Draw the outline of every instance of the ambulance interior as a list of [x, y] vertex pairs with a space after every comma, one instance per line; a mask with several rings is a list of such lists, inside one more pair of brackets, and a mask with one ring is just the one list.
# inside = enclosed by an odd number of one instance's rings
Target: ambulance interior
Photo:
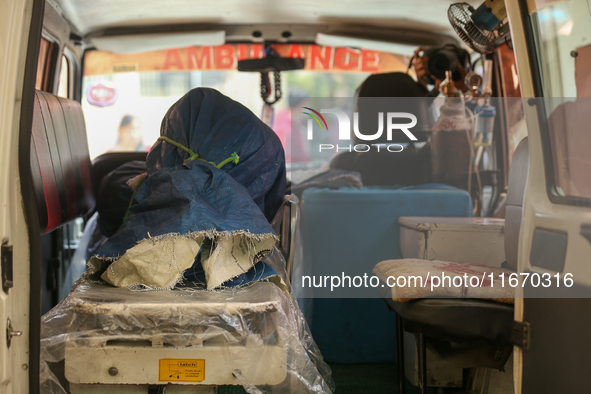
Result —
[[[588, 298], [524, 298], [531, 289], [499, 285], [485, 276], [531, 273], [566, 283], [570, 277], [585, 296], [589, 280], [582, 266], [589, 256], [590, 166], [583, 103], [591, 91], [591, 3], [587, 0], [549, 1], [399, 1], [179, 1], [168, 2], [55, 0], [42, 2], [30, 152], [31, 177], [37, 204], [40, 256], [37, 268], [40, 299], [37, 327], [40, 345], [30, 351], [41, 363], [31, 366], [31, 393], [362, 393], [484, 393], [583, 392], [591, 383], [582, 369], [591, 349], [582, 327], [590, 319], [575, 312], [589, 307]], [[156, 174], [151, 165], [166, 167], [165, 154], [174, 150], [184, 165], [239, 168], [238, 154], [228, 158], [230, 164], [203, 163], [188, 136], [185, 144], [164, 131], [187, 102], [202, 109], [180, 115], [182, 123], [222, 110], [209, 103], [228, 103], [217, 91], [241, 104], [259, 130], [273, 130], [283, 149], [281, 168], [272, 174], [282, 197], [262, 213], [276, 236], [270, 246], [256, 236], [252, 248], [265, 258], [253, 258], [245, 276], [262, 261], [266, 266], [238, 284], [220, 279], [215, 288], [195, 286], [185, 271], [181, 286], [118, 283], [118, 272], [103, 268], [110, 281], [86, 274], [89, 260], [140, 211], [133, 207]], [[390, 276], [424, 276], [442, 271], [484, 277], [479, 286], [422, 288], [384, 286]], [[391, 131], [392, 118], [365, 121], [364, 112], [415, 112], [415, 129]], [[207, 242], [207, 236], [183, 247], [222, 261], [223, 241]], [[371, 275], [379, 282], [334, 289], [335, 278]], [[160, 245], [157, 259], [181, 249], [147, 233], [145, 244]], [[351, 127], [343, 139], [341, 119], [327, 108], [347, 116]], [[136, 189], [125, 181], [147, 172]], [[372, 140], [362, 138], [385, 127], [389, 130]], [[204, 267], [207, 280], [216, 275]]]

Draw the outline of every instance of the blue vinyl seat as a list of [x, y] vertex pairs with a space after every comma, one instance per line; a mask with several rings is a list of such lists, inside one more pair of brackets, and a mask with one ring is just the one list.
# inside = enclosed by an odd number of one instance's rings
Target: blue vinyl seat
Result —
[[365, 363], [394, 362], [396, 358], [396, 318], [376, 295], [375, 288], [340, 289], [336, 292], [329, 289], [314, 289], [302, 288], [301, 275], [372, 275], [372, 270], [379, 261], [400, 258], [399, 231], [398, 217], [403, 216], [416, 216], [461, 217], [472, 216], [472, 203], [469, 195], [466, 191], [439, 184], [428, 184], [401, 188], [385, 187], [343, 188], [336, 190], [312, 188], [304, 191], [302, 205], [302, 238], [304, 253], [303, 263], [294, 272], [294, 287], [311, 329], [314, 338], [327, 362], [346, 363]]

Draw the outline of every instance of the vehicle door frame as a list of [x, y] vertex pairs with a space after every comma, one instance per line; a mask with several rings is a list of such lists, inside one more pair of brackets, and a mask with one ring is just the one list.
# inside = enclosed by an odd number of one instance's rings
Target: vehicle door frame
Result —
[[[564, 276], [571, 268], [579, 266], [581, 277], [573, 275], [574, 285], [587, 294], [590, 281], [589, 268], [583, 269], [580, 263], [576, 265], [577, 257], [591, 252], [591, 244], [580, 234], [581, 224], [591, 222], [591, 216], [588, 207], [564, 204], [559, 202], [551, 195], [550, 180], [554, 170], [550, 159], [551, 153], [548, 138], [544, 129], [547, 125], [545, 109], [543, 109], [543, 90], [527, 0], [511, 1], [507, 0], [506, 3], [517, 60], [517, 65], [524, 104], [524, 110], [528, 128], [530, 164], [519, 241], [518, 273], [557, 273], [535, 266], [530, 263], [536, 229], [545, 229], [562, 232], [568, 236], [565, 257], [565, 267], [560, 278], [564, 282]], [[575, 344], [577, 339], [571, 338], [565, 339], [551, 334], [561, 332], [561, 326], [569, 323], [549, 321], [559, 312], [573, 322], [587, 322], [576, 309], [581, 302], [591, 300], [542, 299], [524, 298], [524, 294], [530, 294], [532, 290], [531, 286], [525, 285], [525, 290], [521, 285], [516, 288], [515, 311], [515, 329], [519, 329], [522, 336], [515, 347], [514, 364], [514, 388], [516, 394], [532, 392], [531, 379], [543, 381], [548, 390], [557, 381], [551, 382], [552, 377], [540, 375], [543, 363], [551, 368], [561, 362], [547, 359], [539, 360], [537, 367], [530, 361], [534, 354], [545, 354], [538, 352], [540, 348], [556, 348], [557, 354], [569, 353], [564, 347]], [[581, 384], [582, 379], [572, 379], [574, 371], [560, 371], [554, 378], [564, 382], [571, 381], [576, 386]], [[580, 338], [588, 336], [585, 330], [576, 330], [570, 333]], [[579, 342], [580, 345], [588, 344], [588, 340]], [[585, 283], [581, 284], [580, 279], [585, 279]]]
[[[4, 26], [0, 47], [4, 50], [3, 63], [0, 67], [0, 84], [3, 88], [0, 94], [0, 181], [2, 192], [0, 196], [0, 228], [5, 261], [3, 275], [9, 274], [12, 268], [12, 288], [6, 277], [1, 281], [6, 289], [0, 289], [0, 314], [1, 318], [0, 353], [1, 360], [0, 383], [3, 393], [39, 393], [40, 295], [40, 263], [39, 226], [30, 170], [31, 140], [31, 130], [37, 66], [44, 6], [44, 0], [7, 0], [2, 3]], [[12, 337], [8, 346], [8, 318], [11, 322]]]

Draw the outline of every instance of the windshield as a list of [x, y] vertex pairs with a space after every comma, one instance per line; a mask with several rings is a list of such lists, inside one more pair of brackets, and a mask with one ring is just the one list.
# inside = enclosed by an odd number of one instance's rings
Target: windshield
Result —
[[[262, 116], [263, 104], [260, 94], [261, 75], [256, 72], [238, 72], [236, 68], [237, 60], [263, 57], [263, 44], [230, 44], [217, 47], [189, 47], [135, 54], [117, 54], [101, 51], [90, 51], [85, 55], [82, 104], [86, 119], [91, 159], [105, 152], [120, 151], [148, 151], [160, 134], [160, 124], [168, 108], [189, 90], [198, 87], [214, 88], [246, 106], [258, 116]], [[304, 70], [281, 72], [282, 98], [275, 105], [270, 123], [284, 144], [288, 164], [301, 168], [315, 167], [327, 159], [305, 145], [309, 142], [304, 140], [302, 146], [291, 147], [291, 109], [305, 107], [306, 99], [314, 97], [353, 97], [358, 86], [369, 74], [397, 71], [406, 71], [408, 61], [406, 57], [383, 52], [311, 45], [281, 44], [272, 46], [281, 56], [305, 58]]]

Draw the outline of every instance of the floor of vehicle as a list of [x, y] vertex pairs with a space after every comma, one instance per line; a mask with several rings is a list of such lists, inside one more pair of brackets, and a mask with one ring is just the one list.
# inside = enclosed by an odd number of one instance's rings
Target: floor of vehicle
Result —
[[247, 394], [247, 393], [242, 386], [219, 386], [218, 389], [218, 394]]
[[[375, 394], [390, 394], [397, 391], [398, 384], [396, 364], [392, 363], [366, 364], [337, 364], [331, 363], [330, 366], [332, 370], [334, 381], [336, 385], [336, 394], [356, 394], [365, 392]], [[406, 389], [407, 394], [417, 394], [421, 391], [416, 387], [414, 387], [407, 382]]]
[[[336, 385], [336, 394], [357, 394], [365, 392], [375, 394], [391, 394], [396, 391], [397, 385], [396, 365], [392, 363], [370, 364], [337, 364], [331, 363], [330, 366], [332, 370], [334, 381]], [[219, 394], [246, 394], [246, 391], [240, 386], [223, 386], [219, 388]], [[407, 381], [406, 390], [407, 394], [417, 394], [420, 392], [419, 388], [411, 386]], [[429, 389], [430, 392], [435, 393], [435, 390]]]

